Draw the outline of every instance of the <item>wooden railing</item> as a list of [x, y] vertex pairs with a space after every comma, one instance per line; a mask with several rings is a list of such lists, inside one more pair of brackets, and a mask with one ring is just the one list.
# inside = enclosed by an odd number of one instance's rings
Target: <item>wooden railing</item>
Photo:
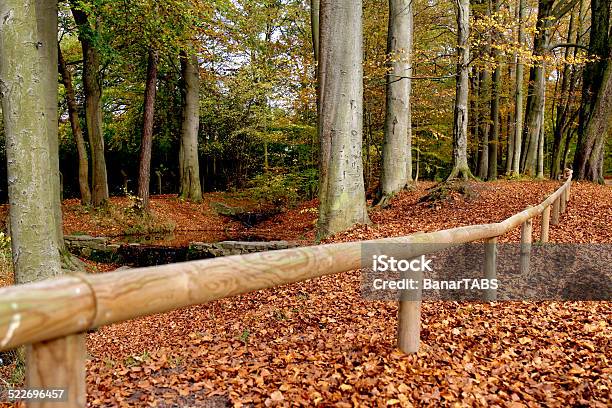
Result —
[[[226, 257], [98, 274], [69, 275], [30, 284], [0, 288], [0, 351], [27, 344], [26, 384], [30, 388], [67, 388], [68, 398], [64, 406], [85, 406], [85, 337], [82, 333], [89, 329], [120, 322], [151, 314], [166, 312], [187, 306], [201, 304], [223, 298], [361, 268], [361, 245], [366, 244], [381, 244], [396, 243], [421, 245], [402, 245], [401, 257], [410, 258], [439, 250], [441, 244], [455, 245], [483, 240], [490, 244], [485, 251], [485, 278], [496, 277], [496, 238], [521, 226], [521, 268], [528, 268], [532, 236], [532, 219], [541, 214], [541, 242], [548, 242], [549, 224], [556, 225], [569, 200], [572, 175], [567, 171], [567, 178], [563, 185], [539, 205], [528, 208], [498, 223], [467, 226], [428, 233], [420, 233], [402, 237], [314, 246]], [[419, 346], [420, 326], [420, 300], [399, 301], [398, 324], [398, 347], [405, 352], [416, 352]], [[488, 292], [488, 300], [495, 300], [495, 292]], [[45, 403], [36, 403], [29, 406], [46, 406]], [[63, 406], [53, 403], [53, 407]]]

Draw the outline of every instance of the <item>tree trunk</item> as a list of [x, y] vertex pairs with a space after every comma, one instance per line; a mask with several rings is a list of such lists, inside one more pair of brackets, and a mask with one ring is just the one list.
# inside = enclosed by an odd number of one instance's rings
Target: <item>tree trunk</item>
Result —
[[198, 145], [199, 121], [199, 67], [196, 55], [187, 56], [186, 52], [181, 52], [181, 65], [183, 92], [182, 99], [182, 117], [181, 138], [179, 156], [180, 187], [179, 194], [181, 198], [198, 202], [202, 200], [202, 192], [200, 180]]
[[[487, 180], [496, 180], [498, 175], [497, 171], [500, 127], [500, 100], [501, 78], [502, 72], [500, 55], [499, 51], [494, 49], [492, 52], [492, 58], [496, 61], [496, 66], [493, 74], [492, 85], [492, 93], [490, 119], [490, 139], [487, 147], [488, 149], [488, 169]], [[493, 0], [493, 12], [498, 13], [500, 9], [500, 5], [499, 0]]]
[[148, 52], [148, 60], [147, 75], [144, 96], [143, 130], [140, 151], [138, 186], [138, 195], [142, 201], [143, 210], [148, 212], [149, 206], [150, 180], [150, 170], [153, 132], [154, 118], [158, 65], [158, 51], [152, 48]]
[[[514, 119], [512, 110], [508, 109], [507, 111], [506, 132], [506, 149], [505, 172], [506, 175], [510, 175], [512, 170], [512, 163], [514, 152]], [[510, 96], [512, 87], [511, 83], [513, 78], [515, 78], [515, 64], [508, 64], [508, 92], [505, 94]], [[517, 61], [518, 54], [514, 54], [513, 61]], [[508, 96], [506, 100], [510, 103], [510, 97]]]
[[485, 69], [481, 75], [479, 90], [478, 107], [480, 120], [478, 125], [480, 129], [478, 133], [482, 136], [479, 142], [479, 159], [477, 169], [477, 176], [483, 180], [487, 179], [488, 173], [489, 152], [488, 150], [490, 126], [489, 122], [491, 102], [491, 75], [489, 70]]
[[66, 95], [66, 100], [72, 132], [74, 137], [78, 155], [78, 169], [79, 167], [78, 177], [81, 199], [81, 204], [86, 205], [91, 204], [91, 193], [89, 185], [89, 164], [85, 142], [79, 119], [75, 93], [72, 81], [72, 75], [65, 63], [59, 44], [58, 45], [58, 55], [59, 67]]
[[[524, 93], [523, 89], [524, 69], [521, 54], [518, 52], [515, 85], [515, 118], [513, 155], [512, 159], [511, 174], [517, 176], [520, 172], [520, 161], [522, 145], [523, 119], [523, 103]], [[517, 10], [519, 26], [518, 40], [519, 46], [525, 46], [525, 0], [518, 0]]]
[[109, 198], [106, 166], [104, 154], [104, 136], [102, 126], [102, 109], [101, 98], [102, 94], [101, 62], [101, 57], [92, 37], [90, 24], [86, 12], [79, 8], [79, 3], [75, 0], [71, 0], [72, 13], [79, 30], [79, 39], [81, 43], [83, 54], [83, 86], [85, 98], [85, 109], [87, 133], [90, 144], [92, 167], [92, 204], [97, 207], [104, 205]]
[[364, 224], [369, 222], [366, 206], [362, 165], [363, 90], [362, 45], [362, 2], [358, 0], [323, 0], [321, 4], [320, 31], [319, 92], [320, 96], [319, 121], [319, 131], [321, 147], [320, 198], [318, 229], [318, 239], [346, 229], [356, 224]]
[[[553, 180], [562, 175], [561, 166], [561, 162], [563, 138], [566, 134], [567, 127], [570, 125], [569, 121], [574, 83], [571, 80], [571, 74], [574, 69], [570, 64], [564, 62], [564, 67], [561, 73], [561, 81], [559, 102], [554, 103], [554, 107], [556, 106], [556, 116], [553, 122], [553, 139], [550, 175]], [[567, 43], [579, 43], [579, 30], [576, 30], [576, 13], [572, 12], [568, 29], [567, 38]], [[567, 60], [570, 56], [570, 48], [565, 48], [565, 59]], [[574, 49], [574, 57], [575, 55], [575, 47]]]
[[603, 183], [603, 161], [605, 146], [612, 108], [612, 37], [609, 33], [610, 27], [610, 0], [591, 0], [591, 26], [589, 48], [589, 54], [599, 56], [598, 60], [587, 63], [583, 75], [583, 88], [578, 131], [578, 139], [577, 148], [574, 160], [574, 170], [577, 178]]
[[408, 164], [408, 151], [411, 147], [410, 128], [410, 74], [410, 58], [412, 18], [412, 0], [389, 0], [389, 20], [387, 44], [388, 69], [386, 91], [386, 109], [384, 135], [382, 154], [380, 204], [386, 204], [389, 198], [404, 188], [411, 177], [407, 172], [412, 163]]
[[537, 164], [537, 173], [536, 177], [540, 179], [544, 179], [544, 154], [545, 136], [544, 127], [542, 126], [540, 130], [540, 135], [538, 139], [538, 143]]
[[469, 0], [456, 0], [457, 6], [457, 22], [458, 26], [457, 35], [457, 64], [456, 95], [454, 107], [453, 140], [453, 168], [448, 178], [450, 180], [456, 178], [468, 179], [472, 176], [468, 166], [467, 157], [468, 92], [469, 87], [468, 78], [469, 50]]
[[320, 4], [320, 0], [310, 0], [311, 9], [310, 7], [311, 17], [311, 29], [312, 43], [315, 63], [319, 60], [319, 22]]
[[471, 138], [476, 142], [472, 153], [473, 167], [478, 170], [480, 155], [480, 139], [479, 128], [480, 116], [479, 112], [480, 94], [480, 74], [474, 70], [469, 78], [469, 83], [471, 86], [471, 92], [472, 98], [468, 98], [470, 103], [469, 110], [470, 111], [468, 127], [472, 129]]
[[523, 145], [521, 161], [521, 167], [525, 175], [530, 176], [536, 176], [537, 155], [538, 143], [540, 135], [540, 129], [543, 124], [544, 113], [545, 75], [545, 64], [543, 58], [549, 42], [549, 29], [551, 25], [552, 18], [551, 13], [554, 0], [539, 0], [538, 7], [538, 19], [536, 25], [536, 33], [534, 36], [534, 48], [533, 55], [538, 60], [530, 70], [529, 86], [524, 129], [523, 134]]
[[[9, 197], [10, 207], [9, 211], [15, 279], [19, 284], [40, 280], [61, 274], [60, 249], [58, 245], [55, 207], [58, 203], [54, 196], [51, 170], [50, 146], [48, 134], [51, 122], [48, 117], [50, 107], [43, 103], [51, 92], [47, 87], [51, 84], [45, 77], [47, 73], [43, 71], [41, 61], [48, 60], [48, 49], [37, 45], [45, 30], [38, 31], [35, 5], [33, 0], [26, 1], [7, 0], [0, 2], [0, 58], [3, 62], [0, 66], [0, 87], [5, 128]], [[57, 76], [52, 84], [57, 89]], [[55, 37], [52, 48], [56, 49]], [[52, 15], [48, 15], [49, 20], [53, 20]]]
[[64, 243], [62, 225], [61, 200], [61, 187], [59, 171], [59, 149], [58, 126], [58, 77], [57, 30], [57, 0], [36, 0], [36, 15], [38, 42], [41, 51], [39, 55], [41, 66], [48, 68], [41, 71], [41, 80], [44, 81], [43, 88], [43, 96], [40, 102], [44, 106], [47, 123], [46, 129], [49, 148], [50, 167], [49, 172], [49, 180], [52, 196], [52, 203], [51, 210], [54, 216], [55, 238], [58, 248], [64, 252]]

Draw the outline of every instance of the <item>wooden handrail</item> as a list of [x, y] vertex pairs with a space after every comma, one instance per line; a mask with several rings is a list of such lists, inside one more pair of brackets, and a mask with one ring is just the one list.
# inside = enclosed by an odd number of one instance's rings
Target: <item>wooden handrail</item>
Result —
[[34, 283], [0, 288], [0, 350], [7, 350], [20, 345], [40, 342], [70, 335], [86, 330], [151, 314], [165, 312], [218, 299], [314, 278], [359, 269], [361, 260], [361, 244], [428, 244], [432, 245], [402, 246], [401, 256], [408, 258], [440, 250], [440, 244], [456, 245], [474, 241], [495, 238], [508, 232], [541, 213], [554, 202], [569, 197], [563, 192], [571, 185], [571, 170], [564, 184], [539, 205], [528, 208], [498, 223], [467, 226], [427, 233], [420, 233], [402, 237], [304, 247], [172, 264], [92, 275], [81, 274], [66, 276]]

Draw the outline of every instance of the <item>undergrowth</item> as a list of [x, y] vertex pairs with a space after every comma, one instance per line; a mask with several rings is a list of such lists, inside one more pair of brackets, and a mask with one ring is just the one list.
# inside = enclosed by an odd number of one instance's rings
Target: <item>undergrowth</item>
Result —
[[83, 212], [90, 213], [96, 224], [102, 228], [117, 231], [117, 235], [143, 235], [169, 233], [173, 232], [176, 228], [176, 224], [173, 220], [164, 219], [156, 214], [152, 210], [146, 211], [142, 206], [142, 202], [140, 198], [127, 193], [128, 201], [127, 205], [123, 204], [108, 203], [103, 207], [97, 208], [85, 207]]

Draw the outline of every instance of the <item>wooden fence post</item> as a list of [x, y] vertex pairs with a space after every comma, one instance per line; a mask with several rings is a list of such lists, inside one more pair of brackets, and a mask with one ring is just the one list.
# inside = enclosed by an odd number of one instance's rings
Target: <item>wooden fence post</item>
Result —
[[[485, 271], [485, 279], [489, 279], [489, 282], [494, 279], [497, 279], [496, 260], [497, 250], [497, 236], [488, 240], [485, 245], [485, 261], [484, 265]], [[497, 298], [497, 293], [496, 289], [488, 289], [485, 293], [485, 301], [495, 301]]]
[[50, 399], [34, 401], [28, 401], [28, 408], [80, 408], [86, 406], [86, 372], [85, 367], [86, 355], [85, 334], [75, 334], [60, 338], [29, 345], [26, 348], [26, 389], [64, 389], [64, 394], [61, 401]]
[[422, 271], [415, 273], [400, 273], [402, 279], [413, 279], [417, 281], [418, 289], [404, 290], [400, 291], [400, 299], [398, 313], [398, 348], [405, 353], [417, 353], [419, 348], [420, 342], [421, 312], [421, 301], [423, 277]]
[[550, 206], [546, 206], [542, 214], [541, 223], [541, 243], [547, 243], [549, 239], [549, 230], [550, 218], [551, 210]]
[[559, 221], [559, 214], [560, 198], [558, 198], [553, 202], [552, 209], [551, 224], [554, 225], [558, 225]]
[[563, 189], [560, 196], [560, 213], [565, 213], [567, 204], [567, 194], [566, 189]]
[[522, 225], [521, 234], [520, 257], [520, 273], [523, 274], [527, 273], [529, 269], [530, 257], [532, 238], [532, 219], [527, 219]]
[[414, 300], [412, 301], [399, 301], [398, 322], [398, 348], [405, 353], [417, 353], [419, 348], [420, 340], [421, 300]]

